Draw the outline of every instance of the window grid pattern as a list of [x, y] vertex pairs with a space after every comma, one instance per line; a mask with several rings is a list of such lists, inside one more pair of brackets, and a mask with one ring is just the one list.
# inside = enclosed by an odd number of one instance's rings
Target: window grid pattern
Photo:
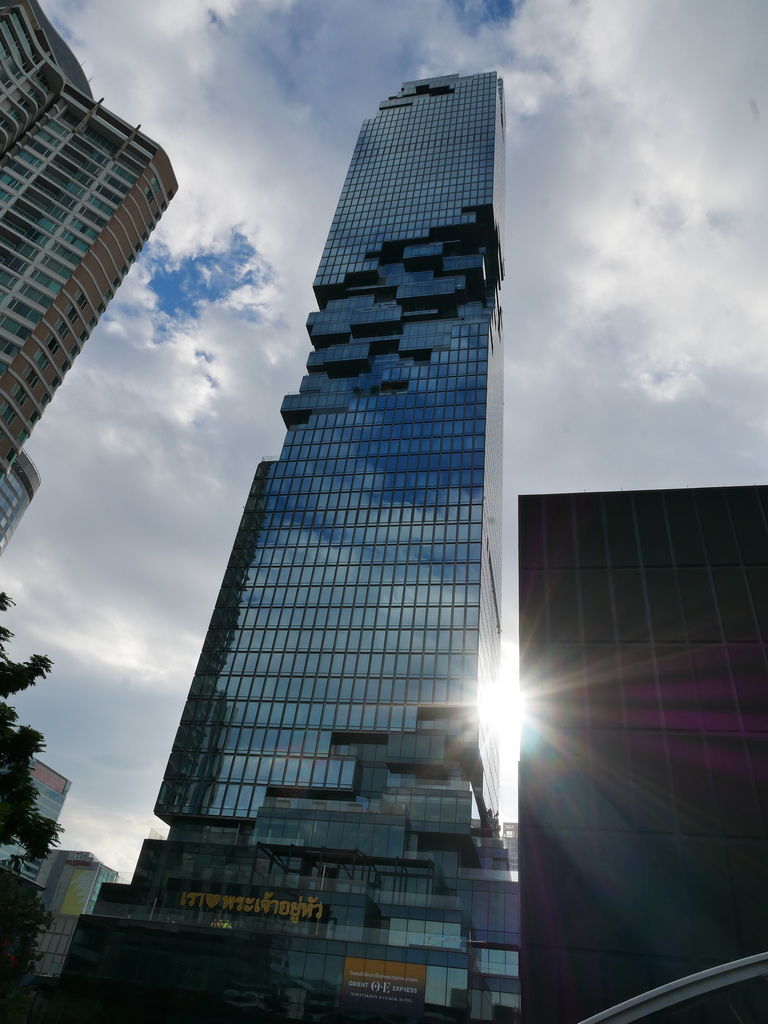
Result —
[[[264, 1005], [288, 1006], [294, 1018], [337, 1020], [347, 958], [424, 965], [426, 1020], [515, 1021], [519, 1000], [515, 961], [476, 951], [513, 949], [517, 943], [517, 893], [494, 822], [498, 776], [494, 738], [478, 722], [477, 699], [494, 679], [498, 660], [501, 389], [502, 371], [499, 216], [493, 201], [500, 179], [501, 89], [495, 74], [409, 83], [364, 126], [315, 285], [319, 309], [306, 322], [312, 348], [298, 392], [285, 397], [281, 410], [287, 433], [280, 457], [257, 468], [155, 809], [171, 826], [167, 843], [145, 842], [132, 886], [104, 887], [94, 916], [79, 928], [65, 973], [92, 972], [92, 949], [113, 949], [132, 926], [116, 919], [155, 920], [163, 949], [163, 1007], [170, 1012], [169, 990], [194, 987], [197, 1002], [240, 985], [235, 950], [247, 951], [249, 992]], [[221, 909], [228, 954], [217, 975], [195, 969], [186, 983], [173, 973], [182, 946], [186, 964], [198, 964], [210, 911], [188, 893], [228, 894]], [[254, 910], [254, 893], [277, 893], [286, 913], [301, 894], [320, 893], [325, 909], [316, 923]], [[134, 961], [125, 941], [119, 968], [150, 992], [153, 955]], [[265, 942], [282, 957], [265, 978], [253, 966], [266, 962]], [[95, 928], [117, 932], [93, 942]]]
[[[768, 939], [763, 912], [768, 848], [768, 713], [768, 487], [741, 487], [524, 498], [521, 505], [521, 676], [532, 724], [525, 735], [521, 760], [521, 865], [526, 894], [524, 978], [526, 1003], [541, 1022], [580, 1019], [666, 981], [764, 950]], [[542, 916], [554, 897], [573, 911], [558, 921]], [[579, 987], [567, 980], [578, 961]], [[599, 895], [610, 891], [610, 906]]]
[[[495, 677], [498, 655], [498, 538], [497, 531], [501, 357], [493, 204], [494, 140], [500, 116], [497, 76], [486, 75], [435, 84], [426, 93], [407, 83], [402, 93], [415, 98], [401, 132], [390, 132], [390, 107], [364, 125], [328, 243], [344, 270], [343, 294], [331, 297], [318, 286], [322, 310], [309, 316], [308, 329], [314, 348], [300, 392], [282, 405], [288, 432], [280, 459], [258, 471], [242, 528], [250, 539], [247, 561], [239, 548], [224, 582], [171, 757], [157, 809], [163, 814], [255, 814], [269, 785], [379, 796], [388, 776], [379, 765], [368, 772], [364, 760], [337, 756], [336, 732], [416, 733], [429, 707], [460, 709], [464, 722], [473, 718], [479, 691]], [[338, 241], [337, 227], [347, 216], [360, 220], [364, 205], [371, 219], [382, 209], [408, 211], [378, 243], [377, 269], [362, 281], [349, 246]], [[480, 807], [498, 806], [498, 754], [492, 735], [474, 725], [475, 741], [483, 755], [471, 778]], [[391, 159], [398, 159], [406, 138], [411, 139], [414, 188], [390, 186]], [[445, 203], [451, 214], [448, 234], [436, 211]], [[469, 173], [456, 153], [466, 147]], [[460, 212], [473, 207], [471, 222]]]
[[[0, 10], [0, 394], [4, 403], [0, 428], [0, 471], [6, 473], [97, 321], [177, 186], [165, 155], [150, 140], [115, 117], [78, 88], [88, 88], [80, 67], [47, 23], [39, 34], [34, 6]], [[42, 351], [53, 356], [29, 385], [28, 370]], [[73, 303], [79, 295], [85, 300], [75, 311]], [[55, 331], [58, 350], [49, 347]]]
[[39, 485], [40, 479], [36, 469], [23, 452], [17, 456], [9, 472], [0, 479], [0, 554], [4, 550], [10, 538], [15, 530]]

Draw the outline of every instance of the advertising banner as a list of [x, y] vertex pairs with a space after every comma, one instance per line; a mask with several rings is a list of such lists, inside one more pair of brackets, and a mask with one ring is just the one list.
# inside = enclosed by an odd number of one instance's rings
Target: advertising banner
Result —
[[65, 915], [81, 915], [84, 911], [96, 877], [96, 871], [76, 867], [72, 872], [67, 890], [59, 912]]
[[340, 1002], [340, 1008], [413, 1016], [423, 1012], [426, 977], [426, 965], [348, 957], [345, 959]]

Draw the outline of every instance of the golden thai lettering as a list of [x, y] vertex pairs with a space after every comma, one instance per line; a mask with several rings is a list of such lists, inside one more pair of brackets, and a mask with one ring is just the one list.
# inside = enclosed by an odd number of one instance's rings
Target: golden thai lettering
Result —
[[300, 895], [297, 900], [283, 899], [269, 891], [258, 896], [254, 895], [248, 896], [190, 891], [185, 891], [180, 894], [179, 904], [184, 907], [223, 911], [230, 911], [269, 915], [288, 918], [291, 923], [296, 924], [305, 919], [322, 921], [326, 906], [319, 902], [318, 898], [313, 896], [305, 898]]
[[302, 917], [311, 917], [313, 911], [315, 911], [315, 919], [320, 920], [323, 913], [324, 905], [319, 903], [316, 897], [309, 897], [307, 902], [302, 908]]

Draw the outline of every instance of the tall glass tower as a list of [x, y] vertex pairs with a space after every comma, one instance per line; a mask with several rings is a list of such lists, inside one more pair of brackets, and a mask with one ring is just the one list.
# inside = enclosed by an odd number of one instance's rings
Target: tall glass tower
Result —
[[498, 757], [495, 736], [478, 717], [478, 705], [498, 674], [502, 357], [500, 308], [504, 120], [500, 80], [493, 73], [407, 82], [362, 128], [314, 284], [319, 306], [306, 323], [313, 349], [299, 390], [281, 404], [287, 433], [280, 459], [259, 464], [159, 795], [156, 812], [170, 825], [169, 841], [146, 841], [132, 886], [105, 886], [93, 917], [82, 920], [62, 985], [71, 998], [89, 992], [150, 1022], [158, 1000], [166, 1021], [355, 1019], [514, 1020], [518, 1004], [516, 891], [498, 830]]
[[167, 156], [151, 139], [95, 101], [82, 68], [45, 16], [36, 0], [0, 1], [0, 554], [36, 491], [40, 479], [30, 461], [22, 457], [23, 447], [174, 193], [176, 181]]

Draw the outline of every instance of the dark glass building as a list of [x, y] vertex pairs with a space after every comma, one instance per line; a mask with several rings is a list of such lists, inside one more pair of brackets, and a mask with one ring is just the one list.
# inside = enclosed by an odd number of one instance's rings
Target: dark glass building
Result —
[[494, 73], [408, 82], [362, 128], [314, 284], [319, 306], [307, 323], [312, 349], [300, 390], [281, 405], [287, 433], [281, 457], [258, 467], [159, 795], [156, 812], [171, 826], [168, 841], [146, 841], [132, 886], [104, 886], [93, 916], [81, 919], [52, 1021], [103, 1019], [193, 1024], [234, 1020], [356, 1020], [505, 1021], [517, 1018], [517, 895], [498, 830], [498, 757], [495, 735], [478, 717], [478, 703], [498, 669], [502, 367], [500, 285], [504, 122], [500, 81]]
[[[523, 904], [522, 972], [524, 1019], [531, 1024], [574, 1024], [615, 1004], [683, 976], [768, 951], [768, 487], [732, 488], [531, 496], [520, 499], [521, 678], [527, 706], [520, 771], [520, 875]], [[731, 995], [721, 992], [649, 1018], [656, 1024], [720, 1024], [728, 1019], [749, 1024], [768, 1019], [768, 986], [756, 981]]]

